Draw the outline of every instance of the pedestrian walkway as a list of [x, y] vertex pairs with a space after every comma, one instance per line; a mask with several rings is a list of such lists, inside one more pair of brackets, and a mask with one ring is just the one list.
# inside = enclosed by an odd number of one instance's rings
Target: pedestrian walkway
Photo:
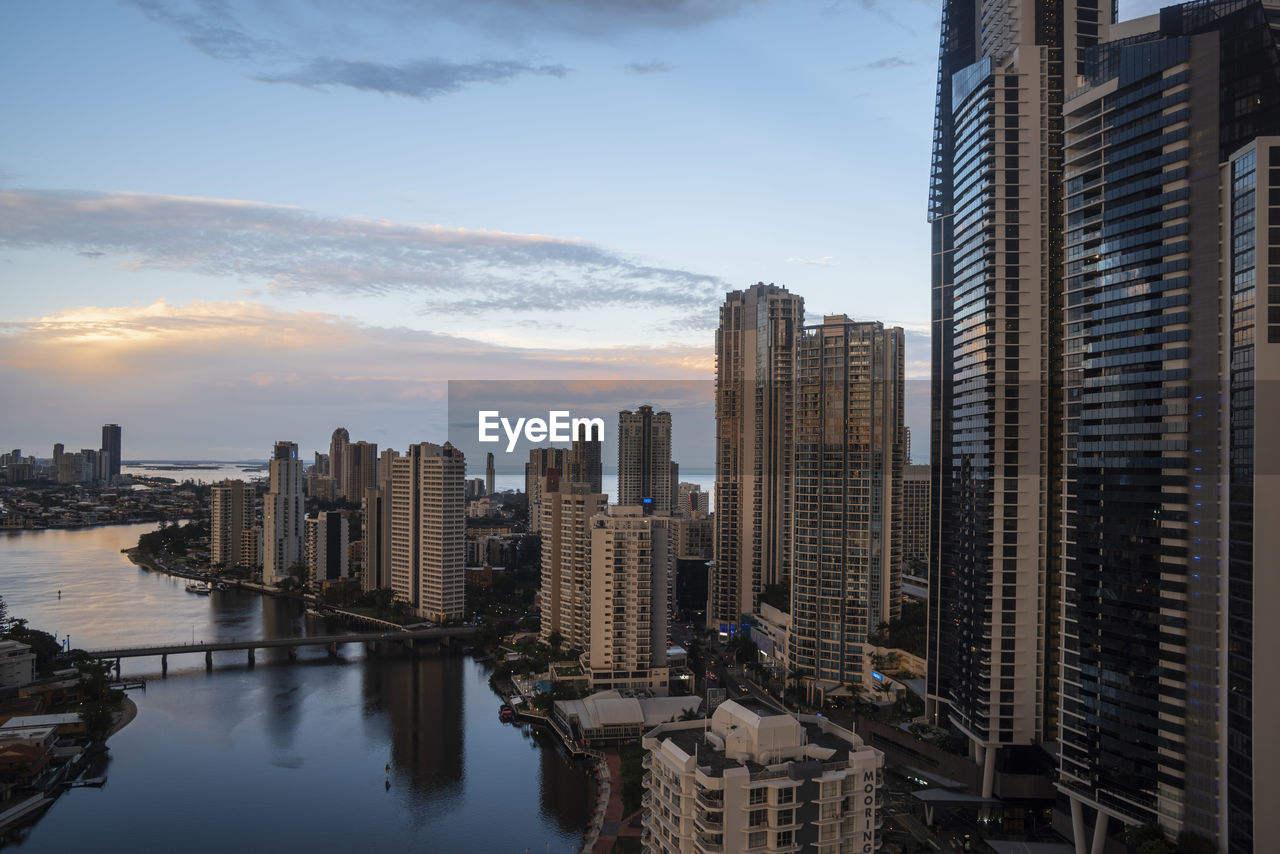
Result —
[[619, 755], [613, 750], [605, 755], [610, 781], [610, 793], [600, 834], [591, 850], [593, 854], [608, 854], [613, 848], [618, 837], [639, 837], [641, 833], [641, 826], [631, 826], [631, 821], [644, 811], [639, 811], [631, 816], [623, 817], [621, 762]]

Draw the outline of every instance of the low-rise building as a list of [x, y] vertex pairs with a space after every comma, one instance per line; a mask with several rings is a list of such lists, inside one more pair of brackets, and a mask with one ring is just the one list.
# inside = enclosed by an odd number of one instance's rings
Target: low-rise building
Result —
[[0, 640], [0, 688], [21, 687], [33, 682], [36, 657], [29, 645], [13, 640]]
[[729, 700], [718, 706], [710, 720], [661, 724], [644, 736], [646, 785], [643, 843], [647, 851], [669, 854], [676, 852], [792, 852], [811, 850], [826, 854], [846, 852], [872, 853], [878, 851], [883, 755], [849, 731], [820, 716], [794, 715], [776, 711], [756, 700]]

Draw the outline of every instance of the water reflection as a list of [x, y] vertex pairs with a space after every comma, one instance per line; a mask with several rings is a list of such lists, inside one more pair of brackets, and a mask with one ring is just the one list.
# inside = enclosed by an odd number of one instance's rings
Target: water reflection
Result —
[[388, 651], [383, 655], [368, 659], [363, 669], [366, 710], [371, 706], [387, 713], [390, 719], [391, 762], [395, 776], [406, 780], [416, 793], [429, 799], [455, 794], [464, 778], [465, 746], [463, 723], [463, 657], [454, 654], [426, 653], [414, 654]]
[[[95, 850], [104, 847], [103, 828], [127, 828], [128, 836], [109, 839], [134, 850], [220, 854], [226, 850], [306, 850], [311, 854], [365, 850], [568, 851], [579, 841], [592, 807], [593, 784], [582, 768], [565, 762], [550, 741], [499, 721], [485, 666], [451, 651], [366, 656], [360, 645], [350, 644], [332, 661], [323, 648], [302, 648], [293, 664], [285, 651], [259, 650], [252, 670], [243, 651], [214, 653], [214, 670], [206, 673], [203, 655], [173, 656], [162, 680], [159, 659], [125, 660], [125, 674], [147, 678], [147, 691], [135, 694], [139, 718], [112, 739], [108, 783], [103, 789], [72, 789], [13, 847], [26, 853]], [[0, 587], [11, 613], [90, 648], [153, 642], [321, 634], [340, 629], [305, 617], [298, 603], [234, 590], [199, 596], [185, 592], [185, 582], [139, 570], [118, 552], [151, 526], [122, 527], [0, 535]]]

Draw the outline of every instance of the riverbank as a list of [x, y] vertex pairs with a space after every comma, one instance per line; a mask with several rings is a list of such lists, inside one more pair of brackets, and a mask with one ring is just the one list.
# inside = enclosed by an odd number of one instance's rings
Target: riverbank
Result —
[[129, 724], [137, 717], [138, 709], [136, 703], [126, 695], [122, 700], [121, 708], [116, 719], [114, 724], [108, 732], [104, 741], [109, 739]]

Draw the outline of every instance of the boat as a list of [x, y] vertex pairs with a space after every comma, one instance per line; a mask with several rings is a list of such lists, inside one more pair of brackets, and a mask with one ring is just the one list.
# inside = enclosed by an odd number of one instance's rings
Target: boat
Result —
[[209, 595], [211, 592], [211, 586], [206, 582], [191, 580], [186, 586], [186, 590], [200, 595]]
[[504, 722], [510, 722], [514, 720], [515, 712], [511, 706], [506, 704], [502, 704], [499, 711], [500, 719]]

